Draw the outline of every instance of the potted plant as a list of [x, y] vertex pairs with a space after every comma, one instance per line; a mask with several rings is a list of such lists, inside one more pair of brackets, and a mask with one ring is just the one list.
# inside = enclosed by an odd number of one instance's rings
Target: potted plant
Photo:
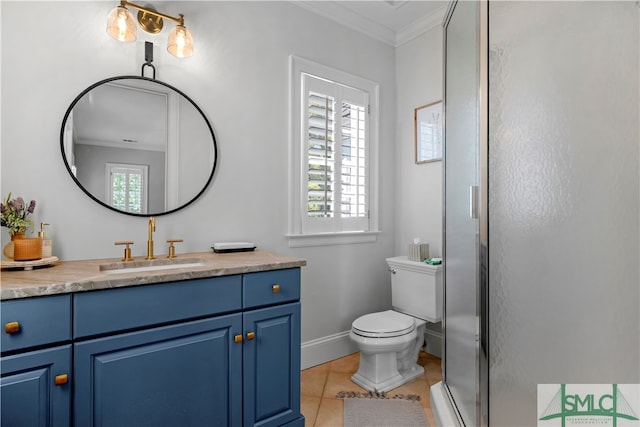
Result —
[[[28, 228], [33, 228], [33, 220], [29, 217], [34, 212], [36, 204], [35, 200], [31, 200], [27, 205], [22, 197], [11, 199], [11, 193], [9, 193], [4, 202], [0, 203], [0, 212], [1, 226], [8, 228], [11, 238], [11, 242], [4, 247], [4, 253], [6, 257], [17, 261], [41, 259], [42, 245], [40, 238], [25, 238], [24, 235]], [[15, 242], [20, 241], [20, 243]]]

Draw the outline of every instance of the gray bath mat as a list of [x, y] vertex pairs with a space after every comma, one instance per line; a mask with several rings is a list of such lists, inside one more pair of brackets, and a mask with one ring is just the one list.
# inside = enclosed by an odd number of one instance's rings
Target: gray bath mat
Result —
[[340, 392], [337, 397], [344, 397], [344, 427], [429, 427], [424, 411], [418, 399], [413, 399], [411, 395], [407, 399], [400, 396], [393, 398], [388, 398], [385, 396], [364, 396], [353, 393], [351, 397], [348, 393]]

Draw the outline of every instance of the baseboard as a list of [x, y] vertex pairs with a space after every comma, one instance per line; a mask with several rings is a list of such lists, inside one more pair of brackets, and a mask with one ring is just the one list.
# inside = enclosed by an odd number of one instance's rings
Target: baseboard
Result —
[[437, 427], [458, 427], [462, 425], [459, 423], [454, 409], [444, 388], [443, 382], [438, 382], [430, 387], [430, 405], [433, 417]]
[[311, 367], [357, 352], [359, 348], [350, 340], [349, 335], [350, 331], [344, 331], [339, 333], [302, 343], [301, 348], [301, 369], [305, 369]]

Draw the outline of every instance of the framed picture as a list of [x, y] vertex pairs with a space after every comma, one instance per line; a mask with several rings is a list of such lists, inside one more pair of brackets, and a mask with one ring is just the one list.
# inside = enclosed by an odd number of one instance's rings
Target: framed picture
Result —
[[442, 101], [438, 101], [414, 109], [415, 156], [415, 162], [416, 164], [442, 160], [442, 130], [443, 122]]

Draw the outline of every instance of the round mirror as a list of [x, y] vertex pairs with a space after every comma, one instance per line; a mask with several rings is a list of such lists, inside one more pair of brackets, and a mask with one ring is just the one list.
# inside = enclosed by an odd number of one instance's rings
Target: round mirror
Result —
[[214, 176], [217, 158], [217, 147], [212, 127], [200, 108], [183, 92], [163, 82], [145, 77], [121, 76], [103, 80], [90, 86], [74, 99], [64, 116], [60, 135], [62, 155], [70, 175], [82, 190], [93, 199], [104, 206], [125, 214], [143, 216], [158, 216], [176, 211], [195, 201], [204, 191]]

